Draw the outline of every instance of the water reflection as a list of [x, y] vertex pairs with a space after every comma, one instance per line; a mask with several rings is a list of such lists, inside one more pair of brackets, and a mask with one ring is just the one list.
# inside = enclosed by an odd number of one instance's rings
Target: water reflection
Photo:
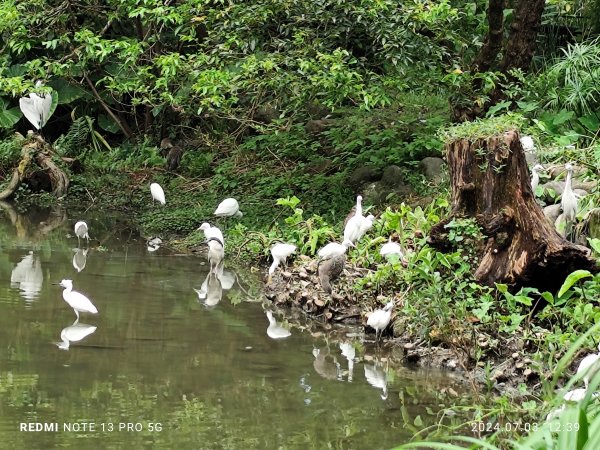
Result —
[[88, 324], [78, 323], [77, 319], [73, 324], [62, 329], [60, 336], [62, 340], [62, 342], [57, 343], [58, 348], [65, 350], [69, 350], [71, 342], [78, 342], [82, 340], [96, 331], [97, 327]]
[[267, 311], [266, 314], [269, 321], [269, 325], [267, 329], [267, 334], [270, 338], [275, 339], [281, 339], [289, 337], [292, 333], [287, 329], [278, 324], [274, 317], [272, 311]]
[[42, 287], [43, 281], [43, 274], [39, 257], [31, 251], [23, 257], [21, 261], [16, 264], [11, 273], [11, 287], [20, 289], [21, 296], [28, 301], [34, 300], [38, 297]]
[[316, 372], [322, 377], [329, 380], [341, 380], [341, 367], [336, 357], [330, 354], [329, 346], [323, 349], [313, 348], [313, 355], [314, 357], [313, 366]]
[[210, 272], [206, 277], [200, 289], [194, 289], [198, 296], [198, 300], [199, 298], [206, 307], [214, 307], [221, 301], [222, 297], [223, 290], [221, 282], [215, 273]]
[[364, 371], [365, 377], [368, 383], [375, 388], [382, 390], [381, 397], [382, 400], [386, 400], [388, 397], [387, 382], [387, 371], [384, 371], [383, 368], [378, 367], [377, 363], [372, 365], [364, 364]]
[[75, 250], [75, 252], [72, 261], [72, 263], [73, 267], [78, 271], [76, 272], [80, 272], [85, 268], [87, 261], [87, 257], [88, 249], [82, 249], [78, 248], [73, 250]]
[[356, 352], [355, 348], [351, 342], [346, 341], [339, 343], [339, 347], [343, 356], [347, 358], [348, 363], [347, 382], [353, 382], [353, 374], [354, 360], [356, 356]]

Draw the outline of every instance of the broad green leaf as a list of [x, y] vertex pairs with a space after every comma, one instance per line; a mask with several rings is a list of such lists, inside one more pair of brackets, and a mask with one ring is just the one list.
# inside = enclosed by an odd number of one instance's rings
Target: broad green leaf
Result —
[[50, 82], [49, 84], [58, 94], [59, 104], [67, 104], [72, 102], [86, 95], [86, 91], [80, 87], [69, 83], [63, 79], [57, 79]]
[[596, 115], [592, 114], [577, 118], [581, 124], [590, 131], [594, 133], [595, 132], [600, 128], [600, 121]]
[[560, 298], [578, 281], [584, 278], [590, 277], [593, 275], [589, 271], [585, 270], [576, 270], [569, 275], [564, 282], [559, 291], [557, 296]]
[[596, 238], [588, 238], [588, 241], [591, 247], [596, 253], [600, 254], [600, 239]]
[[14, 107], [9, 109], [0, 109], [0, 128], [10, 128], [14, 126], [18, 122], [23, 115], [18, 107]]
[[98, 116], [98, 126], [104, 130], [109, 132], [112, 133], [117, 133], [121, 130], [120, 129], [116, 122], [111, 118], [106, 115], [102, 114]]
[[555, 114], [553, 119], [552, 122], [554, 125], [560, 125], [568, 121], [569, 120], [574, 116], [574, 112], [565, 110], [562, 110]]

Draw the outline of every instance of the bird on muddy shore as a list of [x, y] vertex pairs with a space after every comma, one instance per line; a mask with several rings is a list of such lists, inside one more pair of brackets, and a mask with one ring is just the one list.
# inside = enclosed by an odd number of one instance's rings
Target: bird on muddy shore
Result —
[[598, 353], [593, 353], [586, 356], [580, 362], [576, 372], [576, 376], [583, 376], [583, 380], [587, 390], [590, 381], [600, 370], [600, 343], [598, 346]]
[[80, 312], [95, 314], [99, 313], [98, 311], [89, 298], [79, 292], [73, 290], [73, 281], [68, 279], [63, 279], [59, 284], [64, 288], [63, 293], [63, 298], [73, 309], [76, 315], [77, 319], [74, 324], [77, 324]]
[[540, 180], [539, 172], [545, 170], [545, 169], [542, 165], [538, 164], [537, 164], [532, 168], [532, 172], [531, 185], [532, 191], [535, 198], [535, 192]]
[[80, 246], [80, 242], [81, 238], [85, 238], [89, 246], [89, 240], [90, 238], [88, 232], [88, 227], [85, 221], [79, 221], [75, 224], [74, 229], [75, 235], [77, 236], [78, 240], [78, 247]]
[[176, 171], [179, 167], [184, 150], [179, 146], [172, 143], [171, 139], [167, 137], [163, 139], [160, 144], [161, 152], [166, 158], [166, 166], [167, 170], [172, 171]]
[[[52, 96], [46, 93], [44, 94], [30, 93], [28, 97], [24, 97], [20, 98], [19, 103], [20, 110], [30, 123], [39, 131], [43, 128], [50, 116], [50, 112], [52, 104]], [[42, 87], [42, 82], [38, 81], [35, 87]]]
[[372, 328], [376, 330], [376, 341], [378, 341], [378, 337], [380, 338], [383, 332], [387, 327], [390, 323], [394, 302], [390, 300], [383, 309], [378, 309], [372, 312], [367, 321], [367, 325]]
[[329, 243], [320, 249], [317, 254], [321, 260], [332, 258], [342, 255], [344, 255], [349, 247], [356, 247], [351, 241], [345, 240], [340, 244], [336, 242]]
[[275, 339], [281, 339], [289, 337], [292, 333], [287, 329], [278, 324], [274, 317], [272, 311], [267, 311], [266, 314], [269, 321], [269, 325], [267, 329], [267, 334], [270, 338]]
[[318, 265], [318, 276], [322, 287], [325, 292], [332, 295], [332, 289], [331, 282], [336, 280], [342, 273], [345, 265], [346, 257], [345, 253], [334, 257], [321, 260]]
[[243, 213], [238, 209], [240, 209], [238, 201], [234, 198], [227, 198], [220, 203], [217, 208], [214, 212], [214, 215], [218, 217], [242, 217]]
[[270, 251], [273, 258], [273, 262], [269, 268], [268, 273], [268, 277], [267, 284], [271, 283], [273, 274], [280, 263], [286, 263], [287, 258], [296, 251], [296, 246], [292, 244], [282, 243], [277, 243], [271, 247]]
[[151, 183], [150, 186], [150, 191], [153, 198], [153, 200], [155, 200], [164, 205], [166, 204], [165, 196], [163, 188], [157, 183]]

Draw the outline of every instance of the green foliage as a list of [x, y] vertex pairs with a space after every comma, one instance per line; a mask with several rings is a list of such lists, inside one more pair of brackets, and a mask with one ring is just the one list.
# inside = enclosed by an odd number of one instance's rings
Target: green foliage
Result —
[[479, 120], [472, 122], [466, 122], [450, 127], [442, 129], [440, 133], [445, 142], [449, 142], [461, 139], [468, 139], [472, 140], [481, 139], [487, 139], [492, 136], [497, 136], [502, 134], [509, 129], [521, 129], [526, 122], [525, 119], [521, 114], [509, 113], [496, 117]]

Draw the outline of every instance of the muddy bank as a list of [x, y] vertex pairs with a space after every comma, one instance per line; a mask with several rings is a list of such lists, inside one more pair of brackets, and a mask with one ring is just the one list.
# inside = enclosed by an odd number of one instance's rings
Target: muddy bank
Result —
[[[291, 309], [290, 318], [291, 323], [305, 322], [304, 328], [333, 330], [340, 324], [353, 325], [364, 333], [364, 345], [377, 347], [391, 358], [405, 363], [454, 371], [458, 377], [480, 389], [486, 388], [513, 397], [525, 396], [518, 388], [519, 384], [524, 383], [534, 390], [542, 377], [552, 376], [543, 372], [529, 356], [522, 339], [517, 333], [510, 337], [495, 335], [484, 329], [473, 331], [474, 327], [465, 327], [465, 333], [452, 340], [436, 339], [431, 336], [415, 336], [406, 331], [408, 322], [420, 319], [406, 316], [402, 313], [403, 302], [410, 300], [406, 292], [392, 292], [369, 290], [359, 290], [354, 287], [356, 282], [373, 269], [356, 266], [347, 262], [343, 273], [333, 285], [333, 294], [327, 294], [320, 285], [317, 269], [317, 261], [301, 254], [292, 265], [276, 271], [270, 284], [265, 286], [265, 297], [277, 306]], [[374, 330], [366, 325], [369, 313], [393, 299], [396, 305], [391, 323], [384, 332], [382, 342], [376, 343]]]

